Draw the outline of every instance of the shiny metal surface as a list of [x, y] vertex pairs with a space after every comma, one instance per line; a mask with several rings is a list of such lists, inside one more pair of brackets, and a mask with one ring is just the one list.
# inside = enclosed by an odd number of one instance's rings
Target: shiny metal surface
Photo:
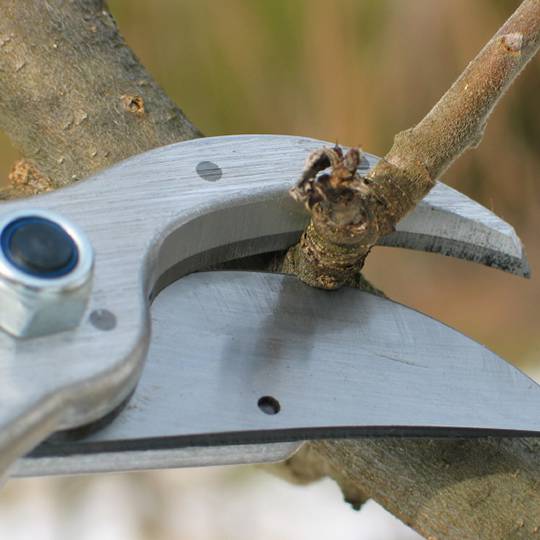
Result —
[[294, 454], [301, 446], [302, 442], [287, 442], [289, 443], [241, 444], [218, 446], [189, 446], [182, 448], [132, 449], [128, 447], [109, 452], [83, 453], [71, 453], [55, 455], [45, 455], [19, 460], [14, 466], [10, 474], [16, 477], [28, 477], [62, 475], [77, 475], [94, 473], [135, 471], [157, 469], [269, 463], [284, 461]]
[[[289, 199], [287, 191], [298, 175], [309, 152], [327, 143], [300, 137], [254, 135], [200, 139], [153, 150], [123, 162], [78, 185], [31, 199], [31, 207], [58, 213], [81, 227], [95, 250], [94, 284], [81, 325], [70, 331], [18, 342], [6, 334], [0, 335], [0, 471], [55, 430], [77, 426], [99, 418], [122, 402], [137, 383], [146, 354], [150, 336], [148, 300], [152, 293], [186, 273], [207, 264], [284, 247], [296, 241], [306, 222], [306, 214]], [[432, 250], [493, 265], [522, 275], [528, 271], [522, 248], [511, 227], [484, 208], [440, 183], [388, 240], [393, 245]], [[107, 332], [92, 323], [91, 312], [112, 313], [116, 326]], [[0, 218], [27, 208], [29, 202], [21, 199], [0, 206]], [[377, 159], [368, 155], [363, 166], [367, 170]]]
[[12, 221], [30, 216], [42, 217], [58, 224], [70, 235], [78, 250], [78, 261], [76, 267], [67, 275], [53, 279], [33, 276], [20, 270], [9, 262], [0, 248], [0, 328], [15, 336], [28, 338], [66, 330], [78, 325], [84, 312], [90, 292], [93, 263], [93, 253], [92, 248], [82, 231], [59, 215], [43, 210], [29, 209], [6, 215], [0, 222], [0, 234]]
[[[65, 459], [73, 473], [77, 471], [79, 457], [83, 472], [146, 467], [145, 455], [153, 456], [152, 466], [173, 467], [189, 456], [189, 465], [209, 464], [199, 447], [290, 442], [311, 438], [373, 435], [416, 436], [540, 435], [540, 386], [484, 347], [443, 324], [397, 303], [352, 289], [329, 292], [309, 288], [290, 276], [242, 272], [211, 272], [188, 275], [163, 291], [152, 304], [153, 335], [147, 364], [133, 398], [115, 420], [97, 433], [80, 440], [46, 442], [16, 466], [19, 474], [47, 474], [57, 472]], [[269, 415], [257, 405], [263, 396], [270, 396], [281, 405], [278, 414]], [[242, 459], [242, 448], [238, 448], [236, 459]]]

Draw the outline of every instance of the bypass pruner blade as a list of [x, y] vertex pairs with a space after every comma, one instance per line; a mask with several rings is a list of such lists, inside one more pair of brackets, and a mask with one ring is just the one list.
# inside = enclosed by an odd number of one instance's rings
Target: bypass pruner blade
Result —
[[[150, 344], [159, 346], [160, 321], [150, 333], [149, 298], [191, 271], [226, 260], [288, 247], [296, 240], [306, 224], [306, 215], [286, 196], [308, 153], [325, 143], [300, 137], [254, 135], [200, 139], [161, 148], [130, 158], [73, 187], [32, 199], [11, 202], [0, 207], [0, 301], [2, 305], [0, 343], [0, 469], [4, 469], [55, 431], [77, 427], [105, 416], [125, 401], [138, 382]], [[260, 459], [259, 444], [274, 441], [285, 444], [306, 437], [372, 433], [372, 428], [404, 435], [446, 433], [469, 429], [473, 432], [540, 433], [540, 427], [509, 410], [510, 398], [502, 404], [498, 419], [489, 415], [492, 402], [479, 410], [469, 425], [464, 417], [414, 417], [414, 385], [400, 385], [400, 373], [419, 379], [425, 374], [421, 365], [384, 348], [384, 353], [369, 351], [379, 360], [365, 365], [374, 389], [384, 379], [386, 392], [400, 397], [383, 408], [381, 398], [372, 405], [379, 410], [392, 408], [393, 416], [373, 416], [369, 424], [354, 416], [332, 420], [319, 409], [310, 409], [326, 425], [311, 424], [289, 416], [293, 410], [283, 405], [278, 414], [261, 416], [260, 421], [276, 420], [285, 424], [265, 430], [246, 422], [246, 432], [267, 433], [264, 437], [231, 436], [232, 426], [201, 424], [200, 431], [166, 431], [172, 413], [156, 393], [152, 402], [163, 417], [162, 441], [170, 452], [195, 445], [220, 446], [241, 443]], [[383, 243], [398, 246], [433, 251], [486, 264], [520, 275], [528, 275], [527, 262], [519, 239], [509, 225], [465, 196], [440, 183]], [[311, 336], [328, 357], [327, 372], [340, 372], [354, 349], [332, 354], [337, 337], [354, 331], [355, 300], [349, 307], [352, 316], [340, 326], [321, 324], [333, 293], [313, 292], [288, 278], [273, 275], [259, 293], [252, 274], [235, 274], [235, 280], [246, 280], [246, 287], [233, 291], [246, 301], [238, 310], [249, 313], [249, 298], [264, 294], [270, 306], [277, 290], [280, 303], [313, 295], [312, 318], [321, 328]], [[450, 397], [444, 385], [453, 363], [461, 354], [474, 356], [476, 369], [499, 364], [488, 399], [503, 390], [533, 407], [540, 389], [515, 369], [453, 332], [444, 355], [432, 342], [422, 349], [425, 362], [430, 355], [439, 355], [439, 401]], [[224, 400], [223, 412], [237, 419], [252, 412], [243, 409], [243, 400], [269, 398], [257, 408], [272, 412], [281, 401], [271, 394], [258, 396], [263, 388], [248, 386], [239, 393], [225, 396], [219, 392], [228, 379], [237, 377], [229, 361], [207, 377], [215, 396]], [[262, 361], [257, 348], [240, 349], [237, 367], [249, 383], [261, 376], [267, 381], [287, 379], [286, 362]], [[369, 308], [369, 319], [383, 313], [390, 322], [407, 308], [380, 299], [372, 300], [362, 293], [358, 317]], [[215, 351], [182, 350], [182, 343], [164, 337], [163, 345], [197, 363], [183, 366], [195, 377], [195, 365], [204, 375], [206, 363]], [[258, 323], [256, 333], [264, 343], [266, 333], [286, 331], [285, 327], [271, 325], [272, 313]], [[420, 332], [443, 336], [442, 325], [417, 314]], [[44, 236], [54, 245], [52, 258], [32, 248], [29, 239]], [[155, 307], [185, 281], [199, 291], [196, 277], [188, 277], [169, 287], [155, 300]], [[209, 419], [191, 382], [193, 410], [189, 413], [205, 421]], [[152, 450], [151, 442], [135, 443], [130, 435], [116, 444], [125, 449]], [[422, 344], [423, 335], [413, 331], [397, 336], [411, 347]], [[389, 335], [367, 324], [367, 340], [387, 342]], [[310, 363], [299, 358], [293, 363], [305, 380], [310, 380]], [[87, 441], [95, 456], [112, 446]], [[127, 423], [129, 405], [109, 427]], [[225, 289], [212, 283], [203, 285], [219, 296]], [[372, 167], [377, 158], [367, 155], [364, 168]], [[215, 453], [207, 453], [207, 462], [220, 462]], [[181, 371], [177, 385], [191, 380]], [[300, 387], [299, 393], [305, 400], [311, 390]], [[162, 365], [161, 377], [168, 377], [169, 366]], [[462, 398], [478, 405], [471, 392]], [[194, 307], [189, 303], [183, 306], [188, 317]], [[231, 328], [224, 335], [239, 332]], [[477, 373], [470, 381], [480, 381]], [[174, 421], [182, 423], [181, 413]]]

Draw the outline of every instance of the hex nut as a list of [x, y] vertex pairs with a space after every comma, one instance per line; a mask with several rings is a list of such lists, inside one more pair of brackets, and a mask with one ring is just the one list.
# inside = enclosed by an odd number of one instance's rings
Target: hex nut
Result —
[[62, 217], [49, 211], [28, 209], [7, 215], [0, 220], [0, 328], [16, 337], [27, 338], [40, 336], [75, 328], [80, 322], [90, 296], [93, 268], [93, 254], [91, 246], [82, 231]]

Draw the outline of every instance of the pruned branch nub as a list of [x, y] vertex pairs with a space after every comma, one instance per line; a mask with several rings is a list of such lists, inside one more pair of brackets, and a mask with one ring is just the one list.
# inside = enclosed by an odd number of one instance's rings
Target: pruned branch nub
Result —
[[411, 175], [384, 159], [366, 176], [362, 176], [357, 172], [361, 161], [361, 150], [355, 147], [345, 152], [339, 147], [316, 149], [308, 157], [299, 181], [290, 191], [292, 197], [303, 204], [311, 214], [311, 223], [302, 236], [299, 244], [290, 250], [284, 265], [284, 271], [294, 273], [307, 283], [318, 288], [334, 289], [346, 284], [354, 284], [358, 282], [360, 271], [369, 252], [380, 237], [393, 231], [397, 222], [433, 187], [433, 181], [425, 169], [420, 166], [411, 168], [415, 170], [415, 181], [411, 182]]
[[[357, 172], [361, 159], [361, 151], [355, 148], [351, 149], [344, 155], [342, 149], [337, 145], [332, 148], [324, 148], [313, 151], [307, 158], [300, 180], [290, 191], [291, 196], [296, 200], [304, 204], [310, 212], [316, 204], [323, 204], [326, 200], [331, 204], [338, 204], [342, 201], [351, 201], [361, 190], [364, 181]], [[320, 173], [328, 168], [332, 168], [329, 173]]]

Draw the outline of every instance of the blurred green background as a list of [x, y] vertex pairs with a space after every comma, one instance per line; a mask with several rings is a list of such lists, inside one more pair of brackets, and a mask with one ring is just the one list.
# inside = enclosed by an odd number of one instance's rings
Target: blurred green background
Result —
[[[108, 3], [126, 40], [162, 86], [206, 135], [245, 133], [274, 133], [303, 135], [349, 145], [360, 145], [368, 152], [383, 155], [391, 145], [394, 133], [414, 125], [431, 107], [520, 2], [516, 0], [298, 0], [112, 0]], [[445, 181], [487, 206], [514, 225], [526, 246], [534, 278], [529, 281], [470, 264], [434, 255], [380, 248], [371, 254], [366, 270], [368, 277], [392, 297], [436, 317], [460, 329], [540, 378], [540, 241], [537, 234], [540, 229], [540, 58], [534, 59], [505, 97], [490, 120], [481, 147], [467, 153], [445, 174]], [[0, 143], [0, 172], [4, 179], [17, 154], [3, 137]]]

